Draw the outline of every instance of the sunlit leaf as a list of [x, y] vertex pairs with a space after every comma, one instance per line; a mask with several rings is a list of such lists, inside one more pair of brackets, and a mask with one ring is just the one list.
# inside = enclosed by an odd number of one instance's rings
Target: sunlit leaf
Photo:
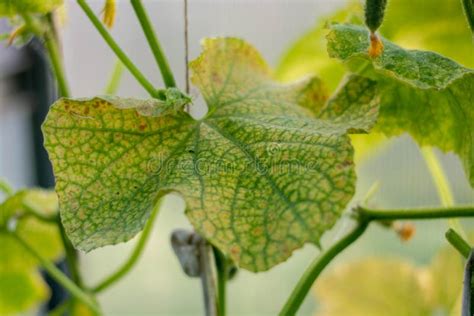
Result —
[[139, 110], [144, 100], [116, 99], [113, 104], [102, 98], [74, 100], [62, 99], [53, 106], [43, 127], [46, 138], [46, 146], [54, 167], [64, 226], [72, 242], [80, 249], [88, 251], [98, 247], [128, 240], [142, 229], [152, 207], [160, 196], [169, 191], [181, 192], [187, 204], [187, 216], [198, 231], [243, 267], [255, 271], [266, 270], [289, 257], [293, 250], [307, 242], [318, 243], [321, 235], [334, 224], [354, 193], [355, 176], [352, 160], [352, 149], [347, 134], [347, 129], [367, 132], [372, 122], [365, 111], [355, 111], [341, 119], [336, 117], [318, 118], [307, 108], [324, 106], [326, 98], [316, 78], [289, 85], [282, 85], [274, 81], [269, 68], [256, 50], [240, 39], [206, 39], [203, 53], [191, 65], [192, 81], [201, 91], [209, 107], [207, 117], [196, 121], [183, 111], [157, 117]]
[[331, 57], [337, 58], [348, 64], [351, 69], [377, 81], [380, 93], [381, 101], [380, 113], [375, 131], [381, 132], [388, 136], [396, 136], [407, 132], [421, 145], [435, 146], [445, 151], [452, 151], [460, 157], [470, 183], [474, 187], [474, 70], [466, 68], [449, 59], [432, 52], [413, 50], [406, 50], [388, 41], [383, 38], [385, 49], [383, 55], [373, 60], [367, 55], [368, 41], [368, 33], [365, 28], [357, 26], [344, 24], [331, 25], [331, 31], [328, 35], [328, 51]]

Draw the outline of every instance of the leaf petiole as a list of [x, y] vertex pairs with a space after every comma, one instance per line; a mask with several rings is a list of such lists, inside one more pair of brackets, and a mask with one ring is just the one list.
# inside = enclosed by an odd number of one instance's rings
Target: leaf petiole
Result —
[[150, 47], [161, 72], [164, 82], [166, 87], [175, 87], [176, 85], [175, 80], [172, 73], [165, 55], [162, 49], [147, 13], [141, 1], [142, 0], [131, 0], [131, 3], [143, 30]]
[[128, 273], [134, 266], [140, 257], [152, 232], [153, 225], [161, 207], [161, 203], [162, 199], [159, 200], [152, 211], [145, 227], [143, 230], [139, 240], [131, 255], [128, 259], [119, 269], [97, 285], [90, 290], [94, 293], [99, 293], [118, 281]]
[[313, 261], [301, 277], [280, 313], [280, 315], [295, 315], [300, 307], [315, 281], [324, 269], [337, 255], [348, 247], [362, 235], [372, 221], [387, 221], [407, 219], [418, 220], [464, 217], [474, 217], [474, 206], [453, 207], [445, 208], [396, 209], [390, 210], [369, 209], [363, 206], [357, 206], [354, 210], [355, 218], [357, 221], [357, 226], [350, 232], [320, 256]]
[[52, 263], [44, 258], [34, 249], [18, 235], [14, 233], [11, 233], [13, 237], [17, 240], [19, 244], [35, 258], [53, 279], [63, 286], [71, 295], [82, 302], [90, 308], [97, 314], [101, 314], [100, 308], [91, 296], [82, 290]]
[[107, 30], [92, 10], [85, 0], [77, 0], [77, 2], [104, 40], [109, 46], [124, 65], [131, 73], [147, 92], [152, 96], [156, 96], [156, 89], [140, 71], [120, 47]]
[[456, 231], [450, 228], [446, 233], [445, 236], [448, 241], [463, 257], [467, 259], [468, 258], [472, 248], [471, 247]]

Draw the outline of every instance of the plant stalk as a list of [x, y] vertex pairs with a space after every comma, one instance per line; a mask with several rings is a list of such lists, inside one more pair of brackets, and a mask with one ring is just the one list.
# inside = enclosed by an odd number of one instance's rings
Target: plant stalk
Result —
[[61, 97], [70, 97], [70, 92], [63, 66], [62, 60], [59, 49], [58, 44], [54, 35], [51, 24], [49, 25], [49, 29], [45, 31], [35, 22], [31, 16], [25, 13], [22, 16], [29, 30], [38, 37], [44, 39], [45, 47], [48, 53], [51, 64], [52, 69], [56, 79], [58, 86], [59, 93]]
[[217, 248], [213, 247], [216, 264], [217, 276], [217, 287], [218, 309], [218, 316], [226, 316], [226, 288], [229, 270], [228, 272], [228, 263], [227, 259], [223, 253]]
[[158, 65], [161, 72], [164, 83], [166, 87], [175, 87], [176, 85], [173, 75], [165, 55], [157, 37], [148, 15], [141, 1], [142, 0], [131, 0], [131, 3], [139, 21], [142, 27], [144, 33]]
[[358, 223], [356, 227], [348, 234], [332, 246], [320, 256], [313, 261], [301, 277], [280, 313], [281, 316], [295, 315], [303, 302], [311, 287], [320, 274], [329, 263], [341, 252], [349, 246], [363, 234], [372, 221], [390, 221], [407, 219], [416, 220], [421, 220], [462, 217], [474, 217], [474, 206], [467, 206], [443, 208], [396, 209], [390, 210], [384, 210], [372, 209], [362, 206], [357, 206], [354, 210]]
[[115, 63], [114, 67], [112, 72], [108, 83], [105, 89], [104, 88], [104, 93], [107, 95], [114, 95], [116, 94], [120, 84], [120, 82], [122, 78], [124, 67], [121, 61], [117, 60]]
[[474, 206], [443, 207], [426, 208], [408, 209], [391, 209], [384, 210], [372, 209], [362, 206], [355, 207], [355, 212], [361, 216], [362, 220], [371, 221], [379, 221], [402, 220], [406, 219], [417, 220], [425, 220], [434, 219], [451, 218], [474, 217]]
[[469, 257], [471, 250], [471, 246], [454, 230], [450, 228], [446, 233], [445, 236], [448, 241], [463, 257], [467, 259]]
[[284, 306], [279, 315], [284, 316], [295, 315], [300, 307], [311, 288], [314, 282], [329, 263], [341, 252], [348, 247], [360, 237], [366, 230], [369, 224], [369, 221], [360, 221], [349, 233], [333, 245], [325, 252], [314, 260], [306, 270], [294, 289]]
[[78, 254], [71, 242], [67, 236], [63, 226], [58, 214], [58, 224], [61, 238], [64, 246], [66, 263], [71, 277], [75, 284], [81, 288], [83, 288], [83, 282], [80, 273], [78, 265]]
[[52, 263], [44, 258], [34, 249], [19, 236], [16, 234], [12, 233], [12, 235], [34, 258], [36, 258], [41, 265], [52, 278], [60, 284], [74, 297], [79, 300], [93, 310], [97, 314], [101, 314], [99, 307], [93, 299], [73, 282], [65, 275]]
[[100, 34], [112, 50], [125, 66], [142, 86], [151, 96], [155, 97], [157, 93], [155, 88], [133, 63], [130, 59], [119, 46], [92, 10], [85, 0], [77, 0], [77, 2], [82, 9]]
[[138, 242], [129, 258], [119, 269], [97, 285], [90, 290], [94, 293], [98, 293], [104, 290], [120, 280], [132, 269], [137, 262], [141, 256], [149, 238], [151, 234], [154, 223], [159, 211], [161, 204], [161, 199], [157, 203], [152, 211]]
[[[439, 198], [442, 206], [447, 207], [451, 207], [455, 204], [453, 194], [447, 177], [444, 171], [441, 163], [435, 153], [432, 147], [422, 147], [420, 150], [427, 166], [430, 172], [438, 193]], [[454, 229], [458, 232], [465, 238], [466, 235], [458, 218], [454, 218], [452, 219], [448, 219], [448, 223], [450, 227]]]

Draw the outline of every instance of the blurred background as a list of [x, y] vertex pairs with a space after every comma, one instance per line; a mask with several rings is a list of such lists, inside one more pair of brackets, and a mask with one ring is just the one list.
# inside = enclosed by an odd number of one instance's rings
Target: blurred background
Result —
[[[53, 186], [53, 180], [43, 148], [39, 128], [49, 105], [56, 98], [50, 75], [38, 43], [33, 42], [21, 49], [0, 46], [0, 176], [9, 180], [15, 188], [30, 186]], [[345, 5], [345, 0], [189, 0], [189, 46], [191, 60], [200, 53], [200, 39], [209, 36], [235, 36], [244, 38], [258, 49], [272, 66], [276, 66], [286, 51], [299, 37], [318, 23], [318, 19]], [[197, 315], [203, 312], [202, 294], [199, 280], [185, 277], [172, 251], [169, 241], [171, 231], [177, 228], [190, 228], [183, 211], [185, 206], [179, 196], [170, 195], [160, 212], [153, 235], [142, 258], [134, 270], [114, 287], [98, 297], [106, 315]], [[383, 150], [369, 158], [359, 167], [357, 192], [352, 204], [361, 200], [374, 182], [379, 181], [380, 186], [371, 203], [379, 207], [432, 206], [440, 204], [436, 189], [418, 148], [408, 135], [394, 140]], [[63, 48], [67, 74], [74, 96], [85, 97], [102, 94], [115, 63], [116, 59], [74, 1], [68, 1], [67, 18], [63, 31]], [[319, 251], [314, 245], [306, 245], [303, 249], [296, 251], [290, 259], [267, 272], [257, 274], [241, 271], [228, 286], [228, 315], [276, 315], [304, 270]], [[381, 256], [400, 257], [419, 265], [427, 264], [439, 248], [445, 245], [444, 232], [447, 227], [446, 221], [435, 221], [428, 223], [416, 223], [417, 233], [410, 242], [402, 242], [394, 233], [374, 225], [356, 244], [341, 255], [328, 268], [366, 256]], [[180, 87], [185, 87], [183, 0], [145, 0], [146, 4]], [[162, 85], [161, 78], [142, 32], [128, 1], [118, 1], [117, 21], [111, 33], [145, 74], [158, 86]], [[96, 250], [88, 254], [81, 254], [81, 268], [88, 284], [96, 283], [121, 264], [133, 248], [135, 239], [127, 243]], [[454, 155], [436, 152], [444, 166], [458, 204], [474, 203], [474, 192], [469, 186], [459, 161]], [[117, 94], [121, 96], [146, 97], [146, 93], [126, 71]], [[343, 218], [336, 227], [323, 238], [323, 247], [329, 244], [347, 228], [348, 220]], [[317, 308], [317, 300], [309, 295], [300, 311], [300, 315], [313, 315]], [[101, 12], [103, 0], [89, 1], [97, 14]], [[193, 111], [198, 114], [203, 112], [204, 106], [198, 104]], [[474, 227], [472, 221], [464, 221], [465, 227], [468, 231]], [[6, 29], [6, 21], [0, 21], [0, 28]]]

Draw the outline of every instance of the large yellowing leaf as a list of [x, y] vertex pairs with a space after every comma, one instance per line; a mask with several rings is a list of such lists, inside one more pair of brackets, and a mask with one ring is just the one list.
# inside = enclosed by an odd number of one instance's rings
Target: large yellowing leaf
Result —
[[445, 151], [452, 151], [460, 157], [470, 183], [474, 187], [474, 70], [466, 68], [447, 58], [432, 52], [413, 50], [406, 50], [384, 39], [384, 52], [379, 58], [371, 59], [366, 52], [369, 45], [368, 33], [364, 27], [342, 24], [331, 25], [331, 31], [328, 35], [328, 51], [330, 56], [341, 60], [348, 64], [350, 68], [377, 81], [381, 99], [380, 115], [375, 130], [383, 133], [388, 136], [395, 136], [407, 132], [421, 145], [435, 146]]
[[62, 244], [57, 225], [53, 223], [43, 222], [32, 214], [31, 210], [41, 216], [50, 216], [57, 214], [58, 200], [54, 192], [37, 189], [18, 191], [0, 204], [0, 315], [16, 314], [27, 311], [48, 298], [48, 288], [41, 278], [38, 271], [38, 262], [17, 240], [9, 230], [15, 229], [15, 233], [45, 258], [53, 261], [59, 259], [63, 252]]
[[417, 267], [400, 259], [370, 258], [337, 266], [319, 279], [315, 287], [315, 293], [320, 306], [316, 316], [337, 316], [341, 315], [362, 316], [398, 316], [402, 315], [407, 316], [451, 315], [450, 312], [456, 309], [460, 303], [457, 299], [462, 291], [463, 267], [461, 256], [452, 249], [442, 249], [429, 266], [423, 267]]
[[63, 0], [0, 0], [0, 16], [14, 16], [19, 14], [32, 13], [37, 13], [44, 14], [49, 12], [60, 6], [63, 2]]
[[169, 191], [179, 192], [185, 199], [187, 206], [186, 214], [197, 231], [246, 269], [255, 271], [266, 270], [289, 257], [293, 250], [307, 242], [318, 243], [321, 235], [334, 224], [354, 193], [355, 175], [347, 129], [365, 131], [373, 124], [371, 116], [361, 110], [339, 119], [334, 114], [320, 119], [308, 109], [324, 106], [325, 96], [319, 80], [312, 79], [285, 86], [274, 81], [270, 70], [258, 52], [242, 40], [223, 38], [203, 41], [204, 52], [191, 64], [192, 82], [201, 90], [210, 110], [205, 118], [196, 121], [183, 111], [157, 116], [148, 116], [151, 112], [135, 110], [143, 108], [139, 100], [116, 99], [111, 104], [107, 98], [83, 99], [79, 100], [63, 99], [54, 104], [43, 127], [46, 138], [46, 144], [55, 172], [63, 222], [68, 235], [77, 248], [88, 251], [98, 247], [128, 240], [142, 229], [152, 207], [160, 196]]

